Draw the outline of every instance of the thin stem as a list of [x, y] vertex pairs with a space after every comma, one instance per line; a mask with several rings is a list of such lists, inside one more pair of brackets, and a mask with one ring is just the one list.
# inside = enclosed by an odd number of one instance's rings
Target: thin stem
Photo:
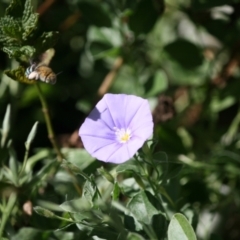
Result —
[[[152, 166], [150, 167], [149, 168], [147, 164], [147, 172], [148, 170], [147, 178], [150, 185], [154, 193], [158, 200], [162, 205], [165, 211], [166, 216], [170, 221], [170, 216], [168, 216], [168, 214], [165, 207], [164, 208], [163, 200], [160, 194], [159, 193], [158, 188], [157, 188], [155, 183], [152, 179], [151, 177], [153, 169]], [[150, 149], [147, 144], [146, 142], [143, 146], [143, 152], [144, 152], [147, 159], [151, 164], [154, 164], [151, 150]], [[168, 201], [169, 199], [171, 200], [170, 203], [174, 203], [173, 202], [169, 196], [170, 195], [166, 195], [169, 197]], [[174, 208], [174, 205], [173, 206]]]
[[98, 96], [101, 98], [109, 89], [113, 83], [114, 80], [118, 72], [122, 66], [123, 64], [123, 59], [122, 57], [118, 57], [115, 61], [113, 66], [110, 72], [107, 74], [98, 90]]
[[42, 109], [44, 116], [47, 128], [48, 133], [48, 137], [51, 143], [52, 144], [55, 151], [56, 152], [58, 161], [61, 163], [64, 158], [64, 156], [61, 152], [58, 146], [56, 141], [55, 136], [52, 125], [47, 104], [47, 103], [41, 90], [39, 83], [36, 83], [35, 85], [37, 89], [40, 100], [41, 101]]
[[[48, 133], [48, 137], [56, 153], [57, 157], [59, 163], [62, 163], [64, 156], [60, 150], [59, 146], [57, 144], [51, 121], [49, 114], [48, 106], [43, 94], [40, 87], [39, 83], [36, 83], [35, 85], [37, 89], [40, 100], [41, 101], [42, 109], [44, 116], [47, 128]], [[80, 196], [82, 195], [82, 191], [80, 187], [73, 181], [73, 184], [76, 190]], [[73, 173], [69, 168], [65, 168], [68, 173], [73, 177], [75, 178], [74, 174]]]

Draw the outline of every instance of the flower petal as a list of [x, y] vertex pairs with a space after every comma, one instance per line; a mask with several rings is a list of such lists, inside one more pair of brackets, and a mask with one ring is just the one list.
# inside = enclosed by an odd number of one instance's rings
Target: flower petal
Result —
[[[106, 94], [99, 102], [83, 123], [79, 131], [79, 135], [81, 136], [85, 149], [94, 157], [105, 162], [120, 163], [124, 162], [130, 159], [151, 135], [153, 131], [153, 123], [151, 111], [147, 100], [132, 95], [118, 94]], [[116, 131], [121, 130], [126, 131], [128, 128], [131, 133], [131, 138], [125, 142], [120, 143], [116, 136]]]
[[126, 128], [125, 121], [125, 113], [126, 109], [125, 107], [127, 103], [127, 98], [128, 96], [124, 94], [105, 94], [105, 95], [102, 100], [105, 102], [109, 110], [110, 115], [111, 113], [112, 120], [117, 128]]

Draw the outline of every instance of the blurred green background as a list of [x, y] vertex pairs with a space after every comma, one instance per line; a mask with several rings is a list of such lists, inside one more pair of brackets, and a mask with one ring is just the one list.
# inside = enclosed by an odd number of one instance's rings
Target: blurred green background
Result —
[[[200, 239], [217, 239], [240, 240], [240, 181], [240, 136], [239, 132], [240, 114], [239, 108], [240, 90], [240, 0], [108, 0], [49, 0], [41, 1], [34, 0], [33, 4], [39, 15], [39, 31], [59, 31], [60, 37], [55, 47], [56, 53], [50, 65], [55, 73], [61, 72], [55, 86], [42, 83], [41, 87], [48, 102], [53, 125], [59, 142], [62, 147], [78, 148], [82, 146], [76, 132], [86, 116], [105, 92], [134, 94], [149, 99], [155, 122], [155, 136], [158, 141], [157, 149], [166, 152], [170, 161], [185, 163], [181, 173], [167, 184], [168, 191], [181, 207], [186, 203], [194, 208], [199, 215], [198, 233]], [[40, 121], [37, 136], [33, 144], [32, 154], [39, 148], [52, 147], [49, 142], [38, 96], [34, 86], [21, 84], [6, 77], [2, 71], [17, 67], [17, 62], [8, 58], [7, 54], [0, 52], [0, 123], [5, 113], [7, 104], [10, 103], [12, 108], [11, 123], [11, 136], [19, 159], [24, 158], [24, 142], [34, 122]], [[10, 1], [0, 0], [0, 16], [2, 16]]]

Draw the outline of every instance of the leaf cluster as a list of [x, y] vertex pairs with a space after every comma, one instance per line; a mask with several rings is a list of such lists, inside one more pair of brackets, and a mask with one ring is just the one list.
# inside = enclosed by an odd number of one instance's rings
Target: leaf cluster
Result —
[[[31, 59], [38, 57], [42, 53], [48, 49], [54, 46], [57, 40], [58, 36], [58, 32], [44, 32], [41, 34], [39, 34], [38, 29], [38, 22], [39, 14], [34, 12], [33, 13], [33, 9], [31, 0], [12, 0], [9, 5], [5, 12], [5, 16], [0, 19], [0, 46], [3, 52], [8, 54], [9, 58], [13, 58], [17, 60], [20, 64], [27, 65], [29, 64]], [[29, 81], [22, 73], [21, 67], [15, 70], [9, 70], [5, 72], [9, 77], [15, 80], [22, 82], [28, 83], [32, 83], [34, 81]]]

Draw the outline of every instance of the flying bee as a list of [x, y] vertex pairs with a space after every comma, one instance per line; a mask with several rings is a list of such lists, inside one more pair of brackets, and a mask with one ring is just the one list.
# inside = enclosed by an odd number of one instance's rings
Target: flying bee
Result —
[[40, 62], [36, 63], [36, 62], [33, 63], [26, 69], [25, 74], [28, 79], [33, 79], [42, 81], [47, 83], [54, 84], [56, 83], [57, 78], [57, 74], [54, 73], [52, 69], [48, 66], [51, 60], [55, 53], [54, 49], [50, 49], [43, 53], [40, 58]]
[[53, 72], [51, 68], [46, 65], [38, 64], [34, 63], [29, 67], [27, 68], [25, 74], [28, 79], [33, 79], [42, 81], [47, 83], [54, 84], [55, 84], [57, 79], [57, 75]]

